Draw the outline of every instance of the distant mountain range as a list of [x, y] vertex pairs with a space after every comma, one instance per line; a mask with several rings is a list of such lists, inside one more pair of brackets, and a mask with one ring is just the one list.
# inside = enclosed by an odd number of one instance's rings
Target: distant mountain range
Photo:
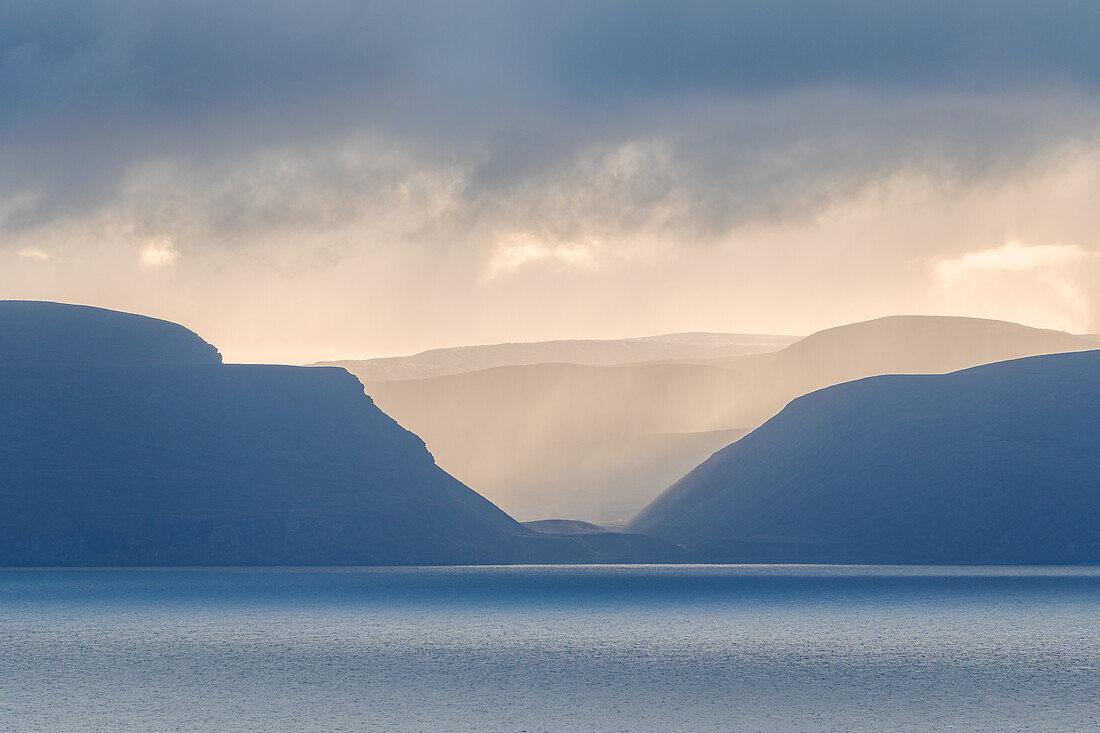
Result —
[[774, 351], [796, 341], [798, 337], [770, 335], [708, 333], [679, 333], [646, 337], [611, 340], [566, 340], [453, 347], [428, 350], [411, 356], [320, 362], [312, 366], [337, 366], [347, 369], [366, 382], [376, 382], [444, 376], [502, 366], [554, 363], [596, 365], [608, 365], [671, 360], [727, 358]]
[[632, 531], [654, 535], [684, 545], [691, 560], [712, 562], [1007, 563], [1100, 563], [1100, 350], [1012, 360], [944, 375], [873, 377], [830, 387], [796, 399], [771, 420], [697, 467], [649, 506], [629, 525]]
[[385, 411], [422, 437], [441, 465], [523, 520], [563, 516], [602, 522], [628, 519], [664, 489], [710, 455], [771, 417], [793, 398], [831, 384], [885, 373], [940, 373], [1015, 357], [1097, 348], [1095, 341], [1085, 337], [985, 319], [918, 316], [897, 316], [825, 330], [770, 353], [670, 360], [609, 366], [555, 363], [509, 365], [433, 378], [372, 382], [363, 375], [367, 391]]
[[378, 410], [353, 376], [341, 369], [222, 364], [219, 352], [185, 327], [163, 321], [90, 307], [0, 300], [0, 565], [433, 564], [593, 560], [601, 555], [571, 538], [540, 533], [525, 527], [440, 469], [419, 439]]

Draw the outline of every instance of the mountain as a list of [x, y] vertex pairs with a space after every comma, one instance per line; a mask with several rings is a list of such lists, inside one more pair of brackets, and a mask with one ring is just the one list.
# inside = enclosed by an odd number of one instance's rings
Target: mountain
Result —
[[603, 365], [669, 360], [724, 358], [774, 351], [796, 341], [795, 337], [771, 335], [708, 333], [680, 333], [647, 337], [612, 340], [565, 340], [527, 343], [511, 343], [434, 349], [409, 356], [355, 360], [319, 362], [313, 366], [339, 366], [349, 370], [365, 382], [375, 382], [443, 376], [501, 366], [553, 363]]
[[628, 528], [685, 545], [694, 561], [778, 561], [883, 563], [1100, 563], [1100, 354], [1099, 350], [1019, 359], [941, 375], [875, 377], [830, 387], [794, 400], [773, 419], [697, 467], [643, 511]]
[[534, 533], [439, 468], [421, 441], [378, 409], [354, 377], [342, 369], [222, 364], [216, 349], [180, 325], [91, 307], [0, 300], [0, 565], [442, 564], [592, 559], [593, 552], [568, 539]]
[[1024, 356], [1095, 348], [1090, 336], [1074, 335], [1054, 330], [1032, 328], [1009, 322], [974, 318], [931, 316], [891, 316], [819, 331], [796, 342], [766, 361], [782, 365], [792, 377], [803, 376], [807, 381], [835, 383], [860, 376], [899, 371], [910, 373], [933, 373], [945, 370], [943, 365], [966, 364], [975, 366]]
[[364, 383], [367, 390], [384, 410], [423, 437], [441, 465], [520, 519], [565, 516], [598, 522], [625, 521], [701, 461], [775, 414], [793, 398], [822, 387], [875, 374], [945, 372], [1014, 357], [1096, 348], [1096, 342], [1070, 334], [981, 319], [919, 316], [898, 316], [824, 330], [775, 352], [730, 358], [606, 366], [551, 364], [505, 366], [428, 379]]
[[185, 365], [215, 365], [223, 363], [217, 349], [181, 325], [153, 318], [92, 307], [37, 301], [9, 301], [0, 301], [0, 367], [54, 368], [77, 369], [83, 368]]

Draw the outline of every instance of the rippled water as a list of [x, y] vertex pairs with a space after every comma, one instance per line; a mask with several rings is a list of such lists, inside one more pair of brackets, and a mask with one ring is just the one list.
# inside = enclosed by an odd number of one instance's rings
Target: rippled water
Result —
[[1100, 569], [666, 566], [250, 570], [0, 570], [0, 730], [122, 729], [137, 730], [615, 730], [1100, 730]]

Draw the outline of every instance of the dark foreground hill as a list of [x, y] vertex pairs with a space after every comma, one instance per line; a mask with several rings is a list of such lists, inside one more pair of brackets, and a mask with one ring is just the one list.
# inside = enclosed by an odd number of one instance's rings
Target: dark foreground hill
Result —
[[0, 301], [0, 367], [77, 369], [107, 367], [210, 365], [222, 364], [222, 358], [215, 347], [181, 325], [154, 318], [92, 307], [37, 301]]
[[567, 538], [547, 536], [529, 530], [436, 466], [421, 440], [377, 409], [355, 378], [342, 369], [223, 364], [215, 349], [182, 326], [152, 319], [82, 306], [6, 301], [0, 309], [0, 565], [407, 564], [591, 560], [592, 551]]
[[773, 419], [700, 465], [645, 509], [629, 528], [684, 544], [693, 559], [711, 561], [921, 562], [982, 563], [1100, 563], [1100, 350], [1007, 361], [944, 375], [876, 377], [830, 387], [796, 399]]

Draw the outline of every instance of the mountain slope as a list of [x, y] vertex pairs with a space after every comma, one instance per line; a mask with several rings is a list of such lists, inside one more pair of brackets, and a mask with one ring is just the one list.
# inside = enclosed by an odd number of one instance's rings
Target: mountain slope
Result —
[[672, 483], [714, 452], [778, 412], [792, 398], [832, 384], [882, 373], [946, 372], [1012, 357], [1095, 348], [1094, 341], [1073, 335], [983, 319], [909, 316], [887, 318], [821, 331], [777, 352], [689, 363], [652, 363], [612, 366], [553, 364], [508, 366], [428, 379], [364, 383], [367, 390], [384, 410], [423, 438], [442, 466], [521, 519], [566, 516], [600, 522], [627, 519]]
[[574, 543], [533, 533], [438, 467], [420, 440], [377, 409], [355, 378], [341, 369], [221, 364], [215, 349], [179, 325], [128, 314], [48, 303], [0, 302], [0, 339], [4, 361], [0, 373], [0, 565], [387, 564], [502, 562], [584, 559], [592, 554]]
[[757, 430], [714, 455], [670, 488], [635, 519], [629, 529], [684, 544], [696, 561], [737, 561], [1071, 563], [1100, 561], [1100, 350], [1008, 361], [944, 375], [876, 377], [838, 385], [798, 398]]
[[611, 340], [571, 340], [483, 345], [434, 349], [409, 356], [370, 359], [320, 362], [313, 366], [339, 366], [347, 369], [364, 381], [378, 382], [405, 379], [417, 379], [455, 374], [495, 367], [549, 363], [607, 365], [667, 360], [728, 358], [777, 350], [795, 341], [795, 337], [749, 334], [682, 333], [648, 337]]
[[221, 356], [214, 347], [181, 325], [153, 318], [94, 307], [37, 301], [10, 301], [0, 301], [0, 367], [56, 367], [75, 368], [168, 365], [208, 365], [222, 363]]

